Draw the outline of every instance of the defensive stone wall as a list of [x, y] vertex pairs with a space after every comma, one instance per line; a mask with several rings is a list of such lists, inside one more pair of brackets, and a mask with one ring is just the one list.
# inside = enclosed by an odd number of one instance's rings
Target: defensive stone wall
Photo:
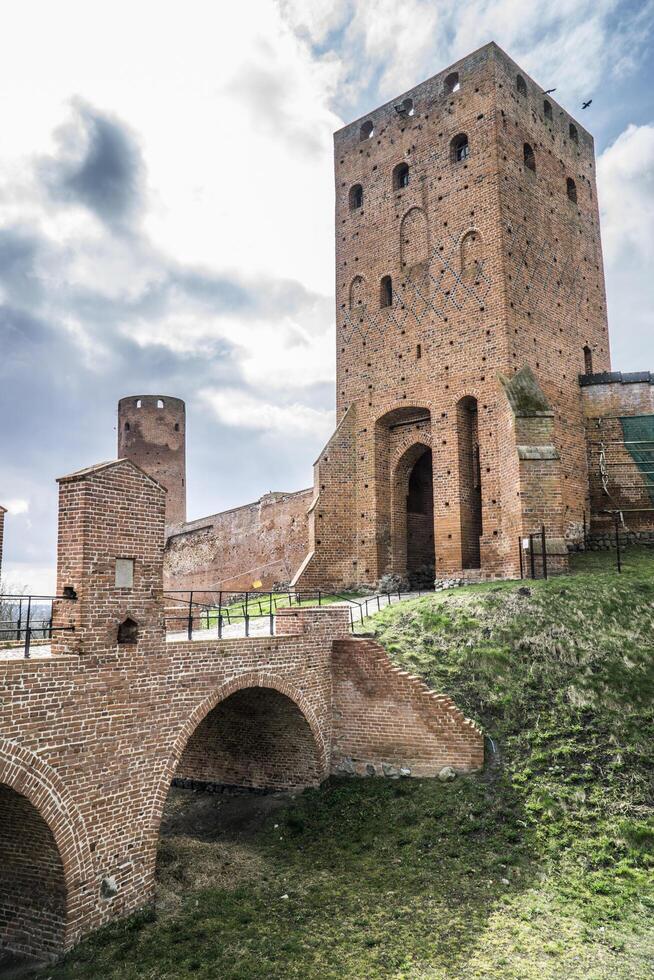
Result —
[[169, 529], [164, 559], [164, 579], [166, 588], [187, 590], [218, 589], [237, 591], [257, 589], [271, 590], [276, 584], [289, 582], [309, 549], [308, 511], [313, 493], [312, 488], [292, 493], [270, 493], [255, 502]]

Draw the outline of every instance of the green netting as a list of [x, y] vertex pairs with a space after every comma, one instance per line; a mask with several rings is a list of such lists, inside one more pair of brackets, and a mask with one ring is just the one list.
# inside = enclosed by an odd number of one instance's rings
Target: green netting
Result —
[[651, 498], [654, 503], [654, 414], [641, 416], [621, 417], [621, 423], [626, 447], [644, 478]]

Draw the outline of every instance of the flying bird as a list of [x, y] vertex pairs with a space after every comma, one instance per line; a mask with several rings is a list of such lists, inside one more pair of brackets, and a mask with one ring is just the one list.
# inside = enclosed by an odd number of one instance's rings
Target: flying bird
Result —
[[543, 94], [550, 94], [556, 91], [556, 87], [546, 90], [545, 89]]
[[588, 108], [592, 103], [593, 100], [591, 99], [583, 103], [581, 108], [584, 109]]

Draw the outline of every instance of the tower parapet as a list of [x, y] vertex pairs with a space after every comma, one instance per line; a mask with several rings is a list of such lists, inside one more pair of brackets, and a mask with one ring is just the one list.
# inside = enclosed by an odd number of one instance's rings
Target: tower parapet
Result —
[[177, 524], [186, 521], [185, 403], [182, 399], [161, 395], [134, 395], [121, 398], [118, 407], [118, 457], [131, 460], [166, 488], [166, 525]]

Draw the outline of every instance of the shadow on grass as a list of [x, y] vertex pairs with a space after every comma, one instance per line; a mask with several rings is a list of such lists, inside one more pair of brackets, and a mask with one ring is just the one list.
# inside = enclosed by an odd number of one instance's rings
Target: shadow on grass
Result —
[[[48, 975], [55, 977], [220, 977], [226, 980], [270, 978], [357, 978], [410, 977], [428, 969], [430, 977], [464, 976], [463, 965], [498, 902], [530, 885], [533, 874], [533, 846], [520, 803], [501, 773], [461, 778], [445, 785], [435, 780], [331, 780], [318, 790], [306, 792], [269, 816], [248, 843], [260, 862], [256, 877], [231, 889], [209, 887], [188, 893], [180, 912], [172, 919], [145, 914], [103, 929], [76, 949]], [[191, 860], [208, 863], [211, 849], [223, 847], [219, 837], [209, 843], [204, 812], [201, 841]], [[165, 849], [175, 848], [175, 836], [166, 838]], [[193, 831], [187, 822], [184, 835]]]

